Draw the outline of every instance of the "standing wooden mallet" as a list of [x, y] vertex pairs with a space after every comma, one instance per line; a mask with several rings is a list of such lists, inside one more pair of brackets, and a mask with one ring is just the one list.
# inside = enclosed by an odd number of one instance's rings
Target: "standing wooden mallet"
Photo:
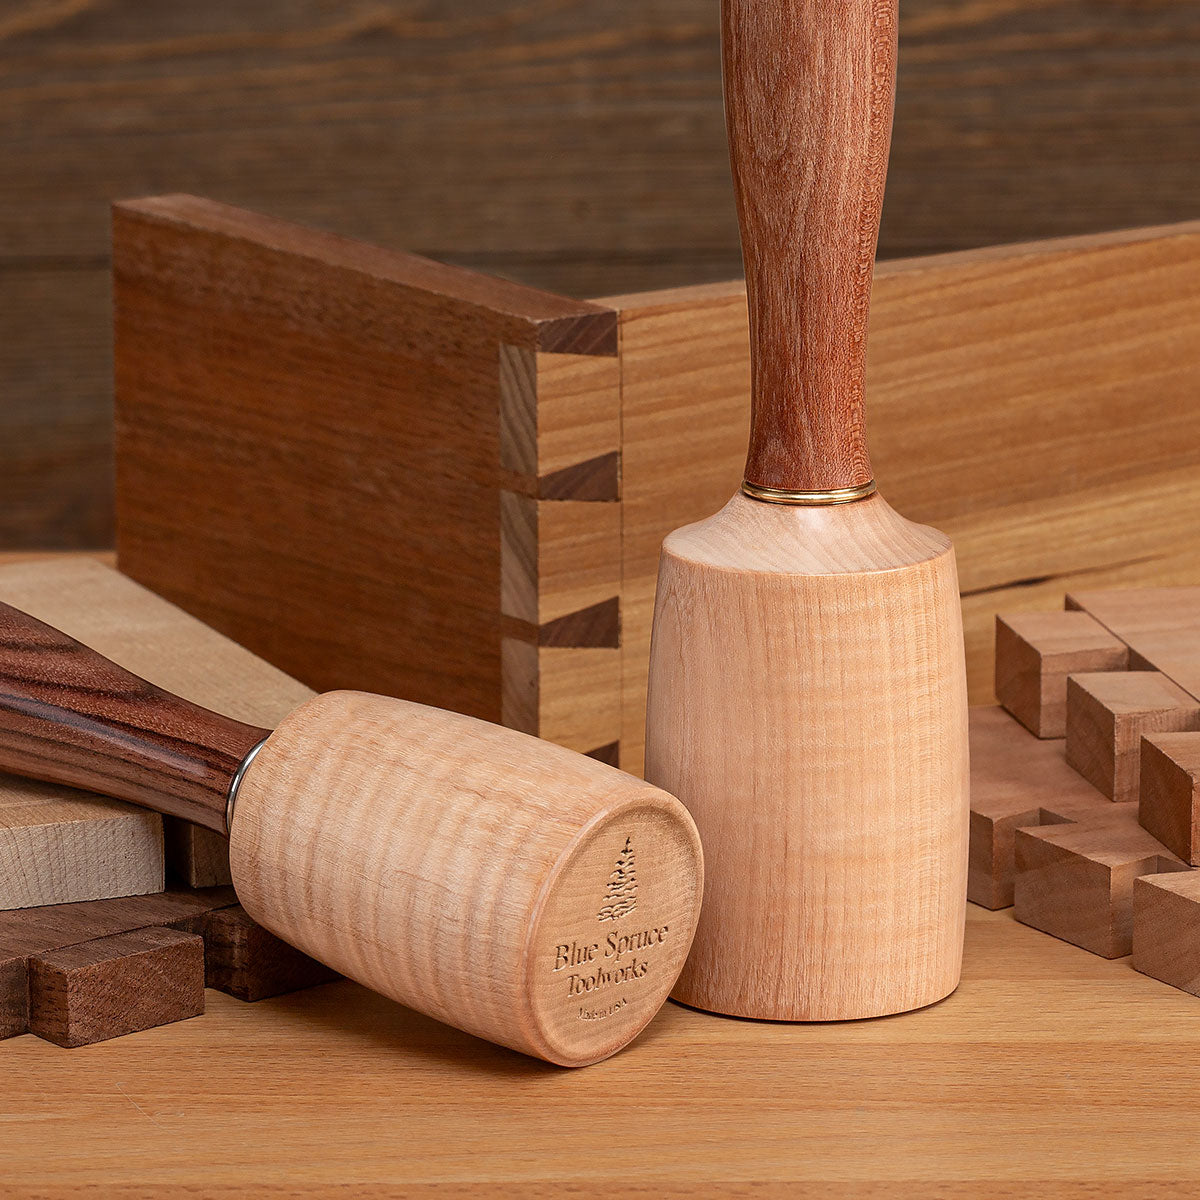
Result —
[[585, 1066], [617, 1052], [638, 1034], [665, 1002], [691, 943], [702, 890], [702, 856], [694, 824], [677, 800], [628, 774], [558, 746], [459, 714], [359, 692], [328, 692], [301, 705], [273, 732], [234, 721], [162, 691], [32, 617], [0, 603], [0, 770], [120, 797], [229, 835], [231, 872], [239, 901], [255, 920], [302, 951], [377, 991], [458, 1028], [563, 1066]]
[[646, 777], [681, 798], [696, 819], [707, 853], [705, 904], [693, 948], [673, 995], [691, 1006], [750, 1017], [812, 1021], [869, 1017], [920, 1007], [945, 997], [959, 981], [965, 911], [968, 820], [967, 708], [961, 618], [953, 548], [944, 535], [900, 518], [876, 492], [864, 434], [863, 398], [869, 301], [892, 120], [896, 49], [897, 0], [723, 0], [723, 45], [726, 112], [747, 282], [752, 364], [752, 428], [743, 488], [716, 517], [673, 532], [663, 544], [650, 665]]

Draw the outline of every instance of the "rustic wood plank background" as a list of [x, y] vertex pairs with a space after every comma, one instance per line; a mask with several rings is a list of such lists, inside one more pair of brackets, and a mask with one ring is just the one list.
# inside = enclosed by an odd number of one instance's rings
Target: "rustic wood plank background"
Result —
[[[0, 6], [0, 381], [0, 546], [107, 546], [112, 525], [107, 203], [115, 198], [164, 191], [194, 192], [582, 296], [731, 278], [740, 272], [721, 117], [715, 11], [712, 0], [456, 0], [436, 6], [397, 0], [262, 0], [251, 6], [232, 0], [5, 0]], [[1200, 6], [1164, 0], [903, 0], [900, 100], [883, 236], [886, 257], [1183, 219], [1200, 213]]]

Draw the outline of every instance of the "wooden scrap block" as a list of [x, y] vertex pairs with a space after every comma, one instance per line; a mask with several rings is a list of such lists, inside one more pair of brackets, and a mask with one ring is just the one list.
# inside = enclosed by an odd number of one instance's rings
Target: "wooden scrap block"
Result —
[[1183, 860], [1193, 865], [1200, 865], [1200, 733], [1149, 733], [1141, 741], [1139, 819], [1142, 826]]
[[1109, 805], [1107, 813], [1081, 822], [1035, 829], [1025, 828], [1016, 830], [1016, 873], [1014, 891], [1014, 916], [1022, 922], [1108, 959], [1130, 954], [1132, 942], [1132, 895], [1134, 880], [1142, 875], [1191, 870], [1138, 824], [1135, 804]]
[[1040, 738], [1064, 738], [1066, 731], [1067, 676], [1076, 673], [1126, 670], [1128, 662], [1128, 647], [1085, 612], [1077, 611], [1015, 613], [996, 617], [995, 648], [995, 691], [1000, 704]]
[[172, 928], [198, 935], [204, 914], [212, 909], [237, 902], [232, 888], [217, 888], [200, 891], [176, 890], [138, 897], [125, 897], [0, 912], [0, 1038], [26, 1032], [28, 1015], [27, 975], [29, 960], [60, 949], [144, 928]]
[[29, 1030], [62, 1047], [78, 1047], [201, 1014], [204, 1010], [204, 943], [200, 936], [167, 929], [146, 928], [73, 945], [32, 957], [29, 963]]
[[1137, 800], [1140, 776], [1140, 742], [1143, 734], [1200, 729], [1200, 703], [1161, 673], [1154, 671], [1082, 673], [1069, 677], [1067, 687], [1066, 759], [1075, 769], [1110, 799], [1123, 803]]
[[999, 706], [971, 708], [970, 715], [971, 797], [968, 899], [993, 910], [1013, 905], [1014, 852], [1016, 829], [1078, 820], [1111, 810], [1111, 803], [1066, 763], [1063, 742], [1038, 740]]
[[1143, 876], [1135, 881], [1133, 893], [1133, 967], [1139, 971], [1195, 995], [1200, 995], [1200, 870]]
[[1066, 596], [1066, 606], [1089, 613], [1129, 647], [1131, 668], [1159, 671], [1192, 695], [1200, 699], [1200, 586], [1173, 586], [1100, 591], [1073, 591]]
[[167, 816], [163, 820], [167, 871], [174, 882], [195, 888], [226, 886], [232, 883], [229, 861], [228, 841], [214, 831], [179, 818]]
[[0, 911], [162, 891], [164, 884], [163, 819], [146, 809], [66, 787], [0, 775]]
[[8, 956], [0, 955], [0, 1040], [19, 1035], [28, 1030], [28, 986], [26, 957], [18, 955]]
[[337, 973], [284, 942], [253, 921], [239, 905], [206, 913], [203, 922], [207, 985], [244, 1001], [250, 1002], [320, 984], [340, 977]]

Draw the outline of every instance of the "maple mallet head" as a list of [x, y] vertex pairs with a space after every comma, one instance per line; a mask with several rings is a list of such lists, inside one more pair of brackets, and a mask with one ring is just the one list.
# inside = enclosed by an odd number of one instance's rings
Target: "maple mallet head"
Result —
[[681, 798], [696, 819], [706, 850], [705, 902], [693, 948], [673, 995], [696, 1007], [751, 1017], [810, 1020], [870, 1017], [919, 1007], [947, 996], [959, 980], [965, 909], [968, 819], [967, 705], [960, 607], [953, 549], [945, 535], [900, 518], [876, 492], [864, 435], [863, 402], [867, 317], [892, 118], [896, 47], [896, 0], [723, 0], [723, 45], [727, 118], [747, 280], [752, 366], [752, 425], [744, 487], [717, 516], [671, 533], [663, 547], [655, 614], [648, 699], [646, 777]]
[[474, 1034], [561, 1065], [580, 1066], [605, 1058], [633, 1040], [666, 999], [692, 941], [702, 889], [701, 849], [694, 824], [677, 800], [649, 784], [580, 754], [467, 716], [360, 692], [329, 692], [300, 705], [273, 732], [236, 722], [164, 692], [23, 612], [0, 604], [0, 770], [88, 789], [135, 802], [228, 833], [232, 875], [239, 900], [254, 920], [311, 956], [393, 999]]

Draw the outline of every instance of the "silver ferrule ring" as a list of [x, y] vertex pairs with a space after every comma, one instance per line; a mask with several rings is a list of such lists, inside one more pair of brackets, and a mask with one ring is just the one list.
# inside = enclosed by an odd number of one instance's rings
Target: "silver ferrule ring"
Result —
[[741, 487], [743, 494], [760, 501], [786, 505], [809, 506], [835, 505], [848, 503], [866, 498], [876, 492], [876, 484], [873, 478], [865, 484], [838, 489], [798, 491], [768, 487], [743, 480]]
[[232, 779], [228, 791], [225, 816], [227, 836], [231, 829], [234, 811], [238, 792], [248, 768], [269, 738], [264, 737], [261, 741], [251, 748], [242, 761]]

